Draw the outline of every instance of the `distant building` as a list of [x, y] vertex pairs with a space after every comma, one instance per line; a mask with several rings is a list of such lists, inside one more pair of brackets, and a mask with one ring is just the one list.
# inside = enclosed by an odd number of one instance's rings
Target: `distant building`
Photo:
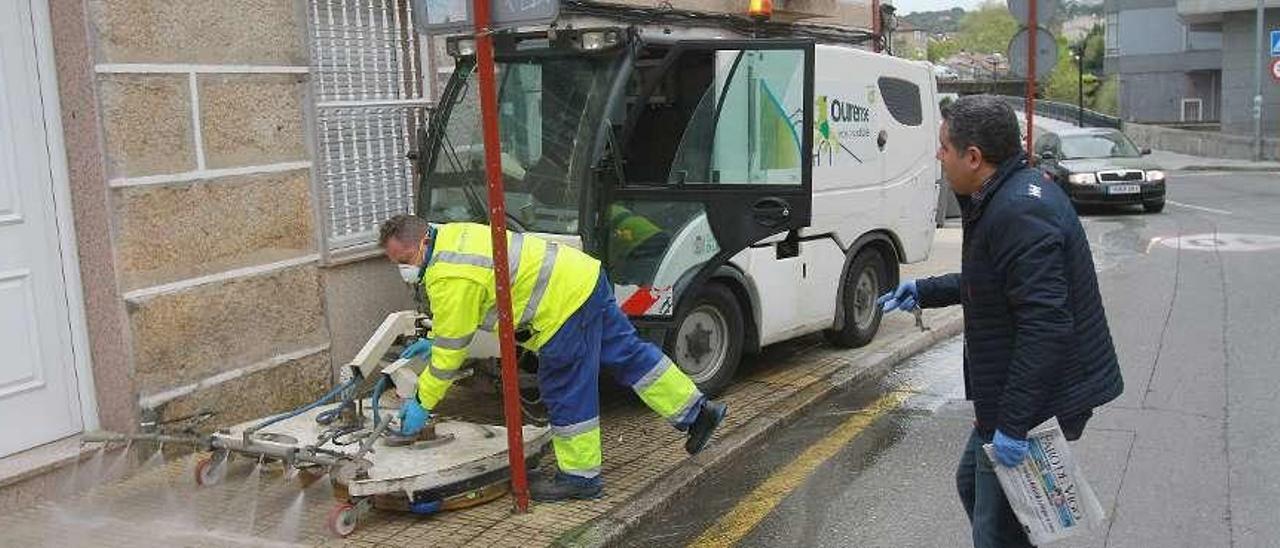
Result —
[[[1105, 73], [1119, 78], [1119, 110], [1123, 119], [1144, 123], [1222, 122], [1224, 132], [1243, 133], [1251, 129], [1249, 103], [1252, 87], [1253, 0], [1106, 0], [1105, 5]], [[1280, 90], [1276, 90], [1275, 100], [1280, 107]], [[1224, 90], [1231, 90], [1231, 96], [1224, 96]]]
[[1083, 40], [1094, 27], [1104, 24], [1104, 18], [1096, 15], [1081, 15], [1068, 20], [1063, 23], [1060, 34], [1067, 39], [1069, 43], [1075, 43]]
[[1008, 61], [1004, 54], [996, 52], [990, 53], [978, 53], [960, 52], [942, 60], [939, 64], [950, 68], [956, 75], [959, 80], [993, 80], [1005, 78], [1009, 73], [1009, 66]]
[[923, 60], [927, 58], [928, 43], [930, 38], [927, 30], [919, 28], [904, 20], [899, 19], [895, 30], [892, 35], [891, 51], [894, 56], [912, 59]]

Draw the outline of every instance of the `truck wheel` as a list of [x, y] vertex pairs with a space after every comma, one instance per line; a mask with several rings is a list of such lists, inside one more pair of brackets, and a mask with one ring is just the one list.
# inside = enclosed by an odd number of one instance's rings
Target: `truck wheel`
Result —
[[675, 362], [695, 383], [702, 392], [709, 395], [717, 394], [731, 383], [739, 363], [743, 341], [744, 329], [741, 307], [731, 291], [723, 285], [713, 282], [706, 285], [680, 309], [672, 335], [668, 337], [666, 352]]
[[824, 335], [827, 341], [834, 345], [847, 348], [863, 347], [872, 340], [878, 329], [882, 316], [882, 312], [876, 301], [878, 297], [889, 290], [893, 279], [889, 270], [889, 263], [878, 247], [867, 247], [858, 252], [846, 272], [842, 281], [843, 286], [841, 306], [843, 307], [844, 325], [839, 329], [825, 330]]
[[1159, 213], [1164, 210], [1165, 202], [1162, 198], [1161, 200], [1144, 202], [1143, 205], [1144, 211], [1147, 213]]

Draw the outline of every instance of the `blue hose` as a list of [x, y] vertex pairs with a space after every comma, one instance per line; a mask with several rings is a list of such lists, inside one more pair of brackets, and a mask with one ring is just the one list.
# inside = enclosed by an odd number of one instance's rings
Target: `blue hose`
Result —
[[381, 377], [374, 386], [372, 394], [371, 408], [373, 416], [373, 425], [376, 430], [378, 426], [381, 418], [379, 412], [379, 401], [388, 379], [387, 375], [382, 375]]
[[336, 387], [331, 391], [312, 403], [289, 412], [270, 418], [246, 431], [246, 436], [261, 429], [286, 419], [292, 418], [311, 410], [327, 402], [355, 384], [359, 380], [354, 378]]

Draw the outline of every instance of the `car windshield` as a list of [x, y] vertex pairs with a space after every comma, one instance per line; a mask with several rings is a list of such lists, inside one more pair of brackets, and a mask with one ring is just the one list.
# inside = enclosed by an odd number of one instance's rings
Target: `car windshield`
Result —
[[1062, 136], [1061, 148], [1064, 159], [1088, 159], [1101, 158], [1136, 157], [1140, 156], [1139, 152], [1129, 139], [1121, 133], [1099, 133], [1095, 134]]
[[[527, 231], [577, 234], [581, 180], [573, 175], [591, 148], [581, 144], [594, 142], [608, 85], [610, 58], [558, 56], [501, 60], [496, 64], [501, 160], [507, 208], [511, 218]], [[432, 222], [487, 222], [487, 190], [485, 182], [481, 119], [474, 63], [460, 61], [454, 75], [456, 90], [452, 105], [440, 113], [448, 118], [435, 149], [429, 152], [428, 169], [421, 190], [426, 199], [425, 216]]]

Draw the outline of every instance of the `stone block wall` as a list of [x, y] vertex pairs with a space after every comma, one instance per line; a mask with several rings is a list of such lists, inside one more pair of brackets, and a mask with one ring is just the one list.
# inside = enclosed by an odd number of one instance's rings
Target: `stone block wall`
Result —
[[220, 412], [217, 423], [225, 424], [271, 413], [309, 400], [329, 388], [332, 378], [327, 325], [308, 142], [309, 81], [306, 2], [295, 0], [88, 0], [88, 17], [101, 122], [116, 271], [126, 313], [133, 382], [139, 407], [160, 410], [162, 418], [208, 409]]

